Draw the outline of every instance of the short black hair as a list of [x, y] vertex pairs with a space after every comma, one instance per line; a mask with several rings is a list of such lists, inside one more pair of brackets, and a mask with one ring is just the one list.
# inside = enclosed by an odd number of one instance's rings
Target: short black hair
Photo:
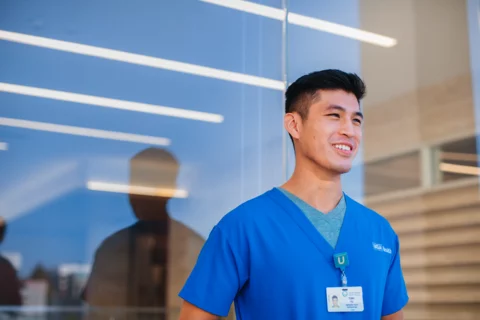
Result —
[[332, 298], [332, 300], [335, 299], [339, 300], [338, 299], [338, 298], [335, 294]]
[[357, 74], [349, 73], [335, 69], [328, 69], [326, 70], [318, 71], [307, 74], [298, 79], [287, 88], [285, 95], [285, 113], [297, 112], [301, 117], [302, 119], [306, 119], [308, 116], [309, 109], [312, 99], [318, 90], [342, 90], [348, 93], [354, 94], [359, 102], [366, 95], [366, 87], [363, 81]]

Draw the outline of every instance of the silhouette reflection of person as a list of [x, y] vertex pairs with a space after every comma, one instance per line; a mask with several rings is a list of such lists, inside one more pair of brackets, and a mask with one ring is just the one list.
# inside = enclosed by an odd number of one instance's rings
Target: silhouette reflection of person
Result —
[[[96, 251], [92, 270], [82, 297], [92, 308], [87, 319], [108, 319], [112, 316], [116, 319], [177, 319], [181, 301], [177, 295], [192, 268], [205, 240], [181, 223], [170, 218], [167, 209], [167, 203], [174, 195], [179, 167], [177, 160], [166, 150], [155, 148], [148, 148], [135, 155], [130, 161], [130, 205], [138, 221], [132, 225], [109, 236]], [[155, 189], [155, 194], [150, 193]]]
[[[21, 290], [21, 284], [17, 276], [17, 273], [11, 262], [4, 257], [0, 255], [0, 307], [11, 306], [9, 307], [15, 306], [14, 307], [22, 305]], [[5, 220], [0, 216], [0, 244], [2, 243], [5, 237], [7, 229], [7, 225]], [[7, 314], [14, 318], [16, 313], [14, 312], [8, 312]], [[2, 315], [2, 311], [0, 309], [0, 320]]]

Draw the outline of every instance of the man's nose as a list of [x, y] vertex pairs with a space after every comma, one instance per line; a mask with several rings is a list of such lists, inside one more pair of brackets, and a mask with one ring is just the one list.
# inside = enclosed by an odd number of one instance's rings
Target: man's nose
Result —
[[343, 120], [340, 129], [340, 134], [341, 134], [348, 137], [352, 137], [355, 135], [355, 131], [354, 124], [349, 120]]

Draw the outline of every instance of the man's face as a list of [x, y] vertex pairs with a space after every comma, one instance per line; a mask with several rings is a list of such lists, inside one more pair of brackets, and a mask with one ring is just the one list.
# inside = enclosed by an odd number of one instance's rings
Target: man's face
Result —
[[335, 174], [342, 174], [347, 172], [351, 169], [353, 160], [359, 148], [362, 135], [362, 124], [363, 120], [359, 104], [355, 96], [342, 90], [326, 91], [321, 90], [317, 92], [310, 106], [307, 118], [300, 121], [297, 140], [298, 152], [303, 153], [303, 156], [314, 162], [318, 166], [323, 168]]
[[338, 306], [338, 299], [337, 298], [333, 298], [332, 301], [332, 302], [334, 306]]

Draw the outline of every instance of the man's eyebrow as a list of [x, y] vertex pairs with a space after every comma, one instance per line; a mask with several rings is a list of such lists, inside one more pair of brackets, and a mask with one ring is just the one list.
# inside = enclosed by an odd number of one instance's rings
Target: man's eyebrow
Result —
[[[327, 109], [328, 110], [335, 110], [343, 112], [346, 112], [346, 109], [344, 107], [337, 105], [329, 105]], [[355, 115], [363, 119], [364, 119], [364, 116], [362, 112], [358, 111], [354, 113], [356, 114]]]

